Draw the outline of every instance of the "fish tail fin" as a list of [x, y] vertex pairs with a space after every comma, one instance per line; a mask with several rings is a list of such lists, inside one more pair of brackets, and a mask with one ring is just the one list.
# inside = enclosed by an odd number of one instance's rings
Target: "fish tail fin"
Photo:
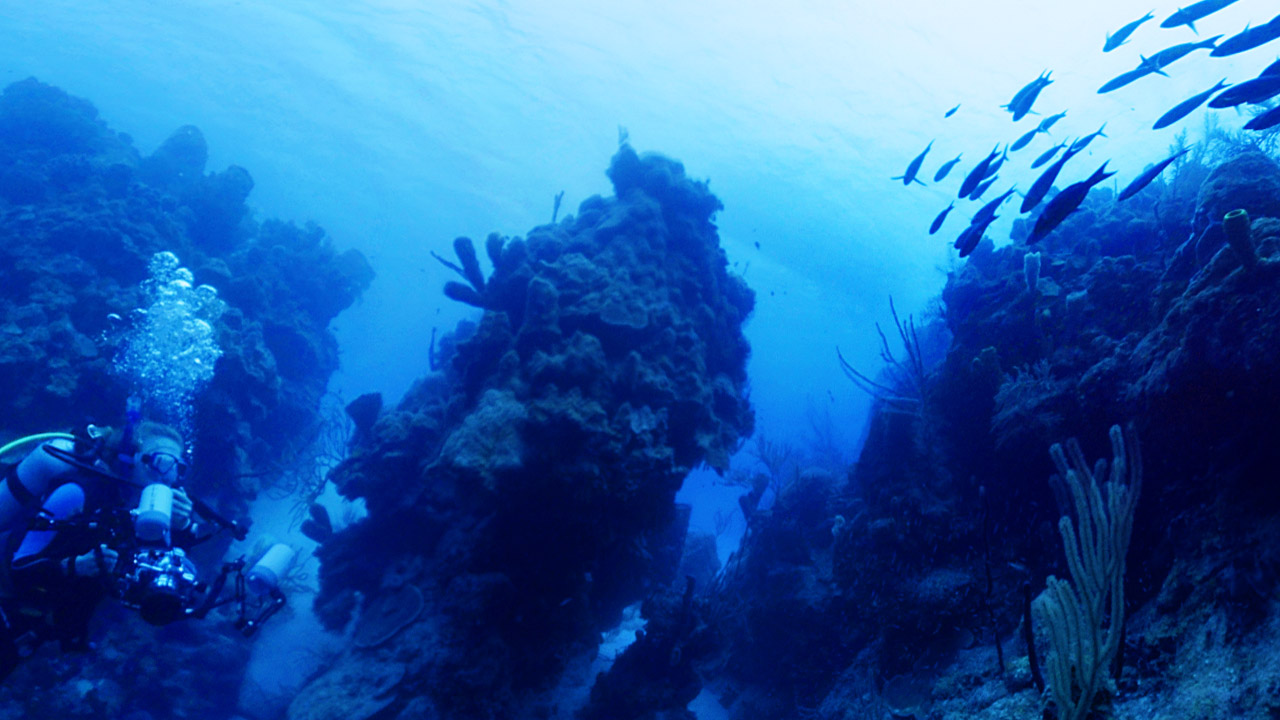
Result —
[[922, 181], [917, 178], [912, 178], [912, 182], [918, 183], [922, 186], [926, 186], [926, 184]]

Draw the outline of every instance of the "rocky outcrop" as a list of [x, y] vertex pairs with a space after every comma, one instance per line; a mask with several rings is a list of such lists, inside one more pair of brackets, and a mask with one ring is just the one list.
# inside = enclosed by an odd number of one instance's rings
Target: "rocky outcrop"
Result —
[[[406, 718], [426, 701], [453, 717], [505, 717], [582, 652], [590, 652], [624, 606], [671, 581], [683, 548], [688, 515], [674, 506], [674, 494], [691, 468], [704, 463], [723, 470], [739, 439], [751, 431], [753, 418], [746, 396], [744, 322], [755, 299], [741, 279], [728, 273], [712, 219], [720, 204], [703, 183], [691, 180], [678, 162], [621, 147], [609, 170], [616, 196], [586, 199], [575, 217], [535, 228], [524, 238], [489, 237], [484, 246], [493, 271], [485, 278], [471, 240], [454, 241], [455, 261], [442, 259], [465, 280], [448, 285], [449, 296], [484, 309], [479, 323], [462, 325], [440, 342], [443, 372], [420, 379], [397, 408], [382, 415], [331, 478], [345, 496], [365, 499], [370, 517], [333, 535], [318, 551], [322, 564], [318, 614], [333, 629], [376, 611], [391, 563], [420, 558], [424, 571], [413, 581], [428, 599], [424, 613], [400, 634], [374, 649], [352, 648], [350, 658], [373, 652], [405, 658], [416, 627], [438, 627], [442, 641], [419, 652], [392, 705]], [[292, 718], [311, 717], [323, 687], [342, 678], [323, 673], [293, 706]]]

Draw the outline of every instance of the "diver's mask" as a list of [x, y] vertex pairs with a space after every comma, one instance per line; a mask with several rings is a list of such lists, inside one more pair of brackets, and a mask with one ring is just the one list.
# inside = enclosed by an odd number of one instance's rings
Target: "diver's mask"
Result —
[[143, 467], [154, 474], [155, 478], [171, 486], [178, 484], [185, 476], [188, 470], [188, 464], [181, 458], [168, 451], [156, 451], [142, 454], [140, 458]]
[[156, 483], [162, 483], [172, 487], [179, 485], [187, 473], [188, 465], [184, 458], [184, 452], [181, 444], [171, 439], [162, 437], [150, 439], [140, 448], [135, 460], [134, 479], [145, 485]]

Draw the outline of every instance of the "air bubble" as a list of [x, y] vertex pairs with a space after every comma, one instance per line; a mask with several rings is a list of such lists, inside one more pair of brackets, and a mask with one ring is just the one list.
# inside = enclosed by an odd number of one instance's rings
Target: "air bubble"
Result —
[[193, 400], [212, 378], [216, 362], [223, 352], [217, 344], [213, 324], [227, 307], [218, 297], [217, 289], [207, 284], [193, 287], [194, 277], [190, 270], [182, 266], [174, 253], [166, 251], [155, 254], [148, 264], [150, 277], [141, 285], [148, 305], [129, 312], [131, 328], [115, 361], [116, 370], [128, 378], [134, 387], [144, 398], [153, 416], [173, 423], [185, 434], [190, 434]]

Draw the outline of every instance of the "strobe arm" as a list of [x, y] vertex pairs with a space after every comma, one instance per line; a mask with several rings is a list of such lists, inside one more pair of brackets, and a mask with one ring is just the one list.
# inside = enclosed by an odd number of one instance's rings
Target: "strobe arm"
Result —
[[[224, 563], [218, 576], [211, 585], [203, 602], [189, 613], [189, 617], [197, 619], [203, 619], [216, 607], [220, 605], [219, 598], [231, 573], [237, 573], [237, 590], [239, 591], [242, 584], [241, 575], [246, 560], [242, 557], [233, 562]], [[244, 599], [240, 597], [242, 604]]]
[[271, 590], [267, 597], [267, 601], [255, 617], [248, 617], [242, 596], [241, 614], [235, 626], [240, 630], [245, 637], [250, 637], [271, 617], [282, 609], [287, 604], [287, 597], [277, 588]]

